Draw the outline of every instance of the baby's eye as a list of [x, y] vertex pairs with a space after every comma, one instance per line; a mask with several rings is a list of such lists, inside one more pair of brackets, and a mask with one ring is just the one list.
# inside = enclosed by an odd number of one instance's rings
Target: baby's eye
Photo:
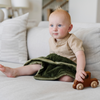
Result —
[[53, 27], [53, 25], [49, 25], [52, 27]]
[[59, 24], [58, 27], [61, 27], [63, 25]]

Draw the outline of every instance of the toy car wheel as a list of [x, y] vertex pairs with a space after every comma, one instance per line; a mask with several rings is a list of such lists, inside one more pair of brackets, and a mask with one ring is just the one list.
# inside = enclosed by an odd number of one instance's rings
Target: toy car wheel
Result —
[[91, 87], [94, 88], [98, 87], [97, 86], [97, 82], [96, 81], [92, 81], [91, 83]]
[[78, 90], [82, 90], [84, 87], [82, 83], [78, 83], [80, 84], [77, 84], [76, 89]]

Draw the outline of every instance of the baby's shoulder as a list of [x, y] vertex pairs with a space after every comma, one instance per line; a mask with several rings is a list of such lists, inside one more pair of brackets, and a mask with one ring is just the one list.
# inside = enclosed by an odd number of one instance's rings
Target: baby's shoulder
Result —
[[70, 34], [70, 36], [68, 40], [69, 45], [81, 43], [83, 41], [77, 37], [73, 34]]
[[74, 35], [75, 34], [70, 33], [70, 36], [68, 40], [70, 41], [74, 41], [77, 40], [75, 41], [81, 40], [79, 38]]
[[50, 37], [49, 40], [49, 44], [52, 44], [54, 42], [53, 37]]
[[52, 41], [54, 39], [51, 37], [50, 36], [49, 41]]
[[69, 39], [74, 38], [78, 38], [72, 33], [70, 33], [70, 35]]

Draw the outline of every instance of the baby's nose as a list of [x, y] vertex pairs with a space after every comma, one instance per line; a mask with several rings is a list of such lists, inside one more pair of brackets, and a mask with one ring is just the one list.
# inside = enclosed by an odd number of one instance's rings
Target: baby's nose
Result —
[[54, 26], [53, 29], [54, 30], [56, 31], [57, 30], [57, 26]]

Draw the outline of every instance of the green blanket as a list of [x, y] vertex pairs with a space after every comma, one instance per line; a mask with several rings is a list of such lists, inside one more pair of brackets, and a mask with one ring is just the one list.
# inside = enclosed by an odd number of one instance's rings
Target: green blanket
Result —
[[42, 80], [55, 80], [60, 78], [61, 76], [66, 75], [70, 76], [74, 78], [75, 78], [76, 70], [76, 63], [75, 63], [69, 59], [53, 53], [51, 54], [50, 54], [46, 57], [41, 57], [34, 59], [32, 59], [25, 63], [24, 65], [37, 64], [41, 64], [42, 66], [42, 68], [38, 71], [34, 77], [35, 79]]

